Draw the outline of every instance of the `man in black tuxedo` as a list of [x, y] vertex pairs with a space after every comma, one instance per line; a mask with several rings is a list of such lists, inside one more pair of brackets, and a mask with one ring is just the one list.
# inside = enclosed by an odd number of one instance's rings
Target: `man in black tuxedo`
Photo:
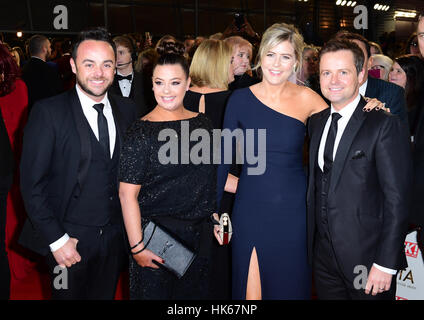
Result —
[[116, 67], [117, 71], [112, 85], [109, 91], [118, 95], [129, 98], [134, 101], [137, 106], [138, 117], [141, 117], [148, 113], [153, 108], [149, 108], [146, 104], [144, 94], [143, 75], [140, 73], [135, 71], [133, 67], [133, 60], [136, 60], [135, 50], [129, 38], [125, 36], [118, 36], [113, 39], [117, 49], [117, 56]]
[[115, 45], [106, 30], [99, 28], [81, 33], [72, 53], [71, 66], [77, 80], [76, 87], [62, 94], [41, 101], [35, 104], [25, 130], [21, 168], [21, 189], [29, 219], [25, 225], [20, 238], [21, 244], [47, 257], [47, 261], [53, 278], [66, 275], [57, 265], [67, 267], [67, 290], [63, 285], [63, 281], [52, 281], [53, 299], [113, 299], [120, 272], [126, 260], [126, 256], [121, 209], [118, 194], [118, 183], [117, 178], [120, 148], [125, 131], [136, 118], [136, 107], [131, 100], [113, 95], [107, 91], [112, 83], [115, 71], [116, 55]]
[[403, 246], [407, 228], [410, 189], [412, 179], [411, 166], [411, 158], [407, 129], [401, 122], [399, 117], [382, 111], [362, 112], [366, 103], [359, 93], [359, 87], [364, 74], [363, 64], [364, 60], [362, 51], [355, 43], [345, 40], [331, 40], [323, 48], [320, 54], [320, 82], [322, 93], [331, 103], [331, 107], [310, 117], [308, 130], [310, 135], [309, 183], [307, 199], [308, 211], [308, 252], [313, 268], [316, 290], [319, 299], [394, 299], [396, 287], [395, 272], [407, 266]]
[[28, 107], [30, 111], [36, 101], [59, 94], [62, 90], [62, 82], [57, 71], [46, 63], [51, 54], [51, 45], [49, 40], [43, 35], [35, 35], [30, 38], [28, 49], [31, 57], [27, 64], [23, 67], [22, 77], [28, 88]]
[[8, 135], [1, 112], [0, 113], [0, 300], [8, 300], [10, 296], [10, 273], [6, 250], [5, 239], [6, 217], [6, 212], [7, 196], [12, 183], [13, 169], [13, 156]]
[[[424, 105], [424, 88], [422, 88], [420, 102], [421, 100], [420, 110], [417, 115], [415, 134], [412, 138], [411, 141], [413, 149], [413, 155], [414, 177], [412, 202], [411, 211], [411, 223], [424, 229], [424, 151], [424, 110], [422, 110]], [[424, 57], [424, 13], [423, 11], [419, 17], [419, 22], [417, 28], [418, 41], [421, 54]], [[424, 247], [424, 240], [422, 237], [420, 242], [423, 242]]]
[[385, 103], [385, 107], [390, 109], [390, 113], [398, 115], [404, 124], [408, 125], [408, 119], [407, 115], [405, 93], [403, 88], [390, 82], [368, 76], [368, 70], [372, 64], [371, 49], [368, 40], [361, 35], [354, 33], [342, 31], [336, 35], [336, 39], [346, 39], [352, 41], [358, 45], [363, 52], [365, 60], [364, 61], [364, 67], [365, 71], [364, 76], [360, 83], [359, 93], [364, 97], [373, 98]]

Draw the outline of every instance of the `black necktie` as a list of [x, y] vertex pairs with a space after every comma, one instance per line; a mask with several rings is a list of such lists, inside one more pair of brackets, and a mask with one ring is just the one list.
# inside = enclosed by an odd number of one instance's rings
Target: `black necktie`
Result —
[[324, 151], [324, 173], [326, 173], [331, 169], [333, 162], [333, 155], [335, 139], [337, 134], [337, 122], [341, 117], [341, 115], [337, 113], [333, 113], [332, 116], [331, 124], [329, 129], [326, 141]]
[[107, 156], [110, 157], [110, 147], [109, 138], [108, 125], [107, 120], [103, 113], [104, 104], [102, 103], [98, 103], [100, 104], [96, 104], [92, 107], [98, 112], [98, 120], [97, 118], [98, 123], [99, 135], [99, 141], [103, 148]]
[[117, 75], [117, 79], [118, 81], [126, 79], [130, 81], [132, 81], [132, 74], [130, 74], [126, 76], [124, 76], [117, 74], [116, 77]]

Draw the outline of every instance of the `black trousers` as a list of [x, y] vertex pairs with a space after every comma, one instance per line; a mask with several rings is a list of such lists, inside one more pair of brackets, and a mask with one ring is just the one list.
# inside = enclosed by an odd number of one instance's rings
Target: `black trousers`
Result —
[[6, 219], [6, 209], [7, 191], [3, 190], [0, 190], [0, 300], [8, 300], [10, 297], [10, 273], [9, 264], [6, 251], [5, 239]]
[[347, 279], [342, 272], [337, 261], [331, 242], [328, 236], [324, 236], [316, 235], [315, 242], [313, 264], [313, 272], [316, 292], [318, 299], [323, 300], [395, 300], [396, 288], [396, 275], [393, 275], [390, 290], [380, 293], [375, 296], [371, 294], [365, 294], [365, 288], [366, 280], [363, 284], [363, 288], [355, 288], [354, 282]]
[[77, 250], [81, 257], [81, 261], [70, 267], [65, 269], [59, 268], [52, 254], [47, 255], [47, 261], [52, 279], [52, 299], [57, 300], [111, 300], [114, 298], [116, 289], [120, 274], [126, 264], [128, 259], [123, 236], [123, 228], [121, 224], [108, 225], [104, 227], [81, 226], [68, 223], [64, 223], [66, 230], [70, 237], [78, 238]]

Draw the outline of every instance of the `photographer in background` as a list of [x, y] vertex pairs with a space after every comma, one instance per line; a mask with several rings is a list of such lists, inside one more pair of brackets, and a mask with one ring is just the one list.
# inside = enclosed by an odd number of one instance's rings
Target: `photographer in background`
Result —
[[223, 33], [222, 39], [232, 36], [240, 36], [249, 41], [256, 49], [259, 45], [260, 41], [260, 37], [258, 33], [254, 31], [252, 27], [248, 21], [245, 15], [241, 13], [235, 13], [232, 21], [228, 27], [227, 27]]

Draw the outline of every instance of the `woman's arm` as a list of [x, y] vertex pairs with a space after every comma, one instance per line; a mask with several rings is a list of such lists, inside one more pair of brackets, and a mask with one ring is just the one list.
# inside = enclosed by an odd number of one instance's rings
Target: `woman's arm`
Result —
[[156, 255], [148, 249], [144, 249], [144, 245], [145, 241], [140, 241], [143, 237], [143, 233], [141, 223], [141, 215], [138, 201], [138, 197], [141, 187], [142, 186], [128, 183], [120, 182], [119, 191], [119, 195], [125, 227], [133, 256], [139, 265], [143, 267], [149, 267], [157, 269], [159, 267], [152, 261], [154, 260], [160, 263], [164, 263], [163, 259]]
[[224, 190], [227, 192], [232, 193], [236, 193], [238, 184], [239, 178], [229, 173], [225, 184]]

